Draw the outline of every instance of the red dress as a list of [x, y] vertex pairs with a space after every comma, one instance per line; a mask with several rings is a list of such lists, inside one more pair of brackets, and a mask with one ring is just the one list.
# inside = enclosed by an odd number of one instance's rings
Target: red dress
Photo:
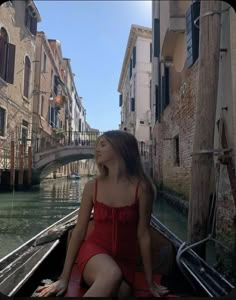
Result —
[[139, 212], [138, 211], [138, 201], [137, 197], [139, 184], [137, 184], [134, 202], [130, 205], [119, 207], [113, 207], [97, 201], [96, 197], [97, 193], [97, 179], [95, 185], [94, 208], [94, 227], [80, 247], [79, 253], [77, 258], [79, 270], [82, 278], [84, 268], [89, 259], [93, 256], [100, 253], [105, 253], [112, 257], [121, 269], [124, 278], [131, 287], [133, 287], [135, 271], [135, 262], [137, 246], [137, 228]]

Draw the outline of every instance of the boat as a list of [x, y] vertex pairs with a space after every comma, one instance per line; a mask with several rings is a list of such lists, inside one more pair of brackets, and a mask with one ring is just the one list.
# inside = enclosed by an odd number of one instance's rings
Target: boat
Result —
[[[16, 298], [37, 296], [36, 291], [37, 287], [56, 280], [62, 271], [68, 243], [72, 230], [75, 225], [79, 208], [74, 211], [35, 236], [18, 248], [4, 257], [0, 261], [0, 293], [4, 296], [12, 297]], [[195, 253], [189, 246], [183, 251], [183, 242], [172, 232], [159, 221], [153, 214], [150, 223], [151, 229], [152, 247], [153, 269], [155, 281], [168, 287], [171, 292], [166, 297], [196, 297], [194, 296], [216, 297], [225, 296], [230, 294], [234, 288], [233, 285]], [[139, 250], [136, 259], [136, 267], [135, 280], [134, 284], [136, 297], [144, 297], [151, 296], [149, 291], [145, 282], [143, 268]], [[81, 297], [84, 293], [86, 289], [80, 287], [79, 282], [79, 276], [76, 262], [75, 261], [72, 271], [67, 291], [64, 297]], [[93, 225], [93, 214], [91, 214], [88, 230], [89, 233]]]
[[81, 178], [79, 174], [75, 172], [72, 173], [67, 176], [68, 179], [75, 180], [79, 180]]

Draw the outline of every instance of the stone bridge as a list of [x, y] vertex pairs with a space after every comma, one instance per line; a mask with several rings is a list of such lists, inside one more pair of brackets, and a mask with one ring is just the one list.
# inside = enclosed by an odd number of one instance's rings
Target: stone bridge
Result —
[[74, 161], [85, 159], [90, 159], [94, 157], [95, 143], [97, 139], [102, 133], [98, 132], [87, 132], [63, 132], [63, 135], [58, 136], [57, 138], [49, 136], [45, 137], [38, 135], [33, 139], [33, 171], [35, 180], [39, 182], [39, 178], [43, 178], [45, 177], [56, 169], [64, 165]]
[[[57, 138], [51, 136], [43, 137], [41, 135], [37, 135], [33, 140], [33, 172], [34, 182], [39, 182], [41, 178], [45, 177], [56, 169], [62, 166], [71, 162], [80, 160], [85, 159], [90, 159], [94, 157], [95, 144], [98, 137], [103, 133], [96, 131], [88, 131], [84, 132], [63, 132], [63, 135], [59, 135]], [[151, 151], [149, 145], [145, 145], [143, 142], [139, 142], [139, 147], [142, 160], [144, 164], [145, 170], [147, 164], [151, 163], [150, 156]]]

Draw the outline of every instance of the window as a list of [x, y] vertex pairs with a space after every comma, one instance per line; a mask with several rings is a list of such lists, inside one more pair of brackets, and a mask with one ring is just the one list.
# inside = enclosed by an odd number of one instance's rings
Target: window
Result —
[[168, 105], [169, 103], [169, 97], [170, 99], [169, 92], [169, 66], [168, 68], [165, 64], [164, 69], [164, 77], [163, 75], [161, 80], [162, 88], [162, 106], [162, 110], [163, 112]]
[[4, 108], [0, 107], [0, 136], [4, 137], [5, 135], [5, 131], [6, 115], [6, 110]]
[[36, 35], [37, 31], [37, 17], [32, 6], [26, 6], [25, 13], [25, 25], [28, 29], [33, 35]]
[[157, 85], [155, 85], [155, 106], [156, 104], [155, 110], [156, 122], [157, 120], [160, 121], [160, 99], [159, 90], [159, 86]]
[[136, 62], [136, 47], [133, 47], [133, 68], [135, 68]]
[[8, 83], [13, 84], [14, 80], [14, 76], [15, 56], [15, 45], [9, 43], [9, 40], [8, 35], [6, 29], [2, 27], [0, 30], [0, 76], [4, 81]]
[[41, 96], [41, 116], [43, 116], [44, 108], [44, 96]]
[[131, 98], [131, 107], [130, 108], [131, 112], [134, 112], [135, 110], [135, 98]]
[[154, 21], [154, 57], [159, 57], [160, 53], [160, 23], [159, 19], [155, 18]]
[[130, 59], [130, 63], [129, 72], [129, 79], [131, 79], [132, 75], [132, 67], [133, 67], [132, 63], [132, 59]]
[[186, 27], [187, 57], [187, 66], [190, 67], [194, 64], [198, 57], [199, 51], [199, 29], [195, 26], [194, 21], [199, 17], [200, 13], [200, 1], [193, 1], [186, 13]]
[[149, 102], [150, 108], [152, 111], [152, 80], [150, 80], [149, 85]]
[[46, 73], [46, 61], [47, 57], [45, 53], [43, 55], [43, 73]]
[[150, 43], [150, 62], [152, 62], [152, 43]]
[[23, 95], [27, 98], [29, 98], [30, 79], [31, 68], [31, 64], [30, 60], [28, 56], [27, 55], [25, 59], [24, 74], [24, 91]]
[[21, 134], [22, 132], [21, 137], [22, 144], [26, 145], [27, 144], [28, 134], [28, 122], [24, 120], [22, 121]]
[[122, 94], [120, 94], [119, 97], [119, 107], [123, 106], [122, 105], [122, 101], [123, 103], [122, 98]]
[[179, 148], [179, 138], [178, 134], [175, 138], [174, 136], [174, 165], [179, 166], [180, 164]]

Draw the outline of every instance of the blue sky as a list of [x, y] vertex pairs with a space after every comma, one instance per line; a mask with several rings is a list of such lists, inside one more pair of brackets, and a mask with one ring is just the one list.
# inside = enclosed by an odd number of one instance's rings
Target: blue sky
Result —
[[63, 57], [71, 59], [72, 70], [75, 75], [75, 82], [78, 94], [83, 98], [83, 104], [87, 112], [87, 121], [91, 127], [104, 131], [112, 129], [117, 129], [120, 122], [119, 96], [117, 89], [131, 24], [151, 27], [151, 1], [55, 1], [41, 0], [35, 2], [41, 16], [42, 20], [38, 25], [38, 31], [44, 31], [48, 39], [57, 39], [61, 41]]

